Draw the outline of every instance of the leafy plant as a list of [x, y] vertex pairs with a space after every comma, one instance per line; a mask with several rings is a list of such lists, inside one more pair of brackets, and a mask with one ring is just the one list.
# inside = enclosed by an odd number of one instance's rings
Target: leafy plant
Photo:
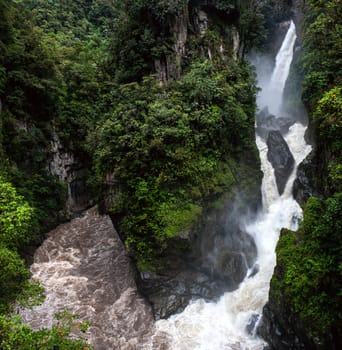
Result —
[[[13, 316], [11, 317], [0, 315], [0, 345], [2, 349], [31, 350], [29, 349], [49, 350], [53, 349], [66, 350], [90, 350], [94, 347], [87, 343], [86, 339], [81, 334], [86, 332], [90, 323], [78, 321], [78, 315], [69, 314], [68, 310], [55, 315], [57, 322], [51, 329], [43, 329], [36, 331], [31, 330], [27, 325], [23, 324], [19, 316]], [[71, 335], [77, 333], [77, 338], [72, 338]]]

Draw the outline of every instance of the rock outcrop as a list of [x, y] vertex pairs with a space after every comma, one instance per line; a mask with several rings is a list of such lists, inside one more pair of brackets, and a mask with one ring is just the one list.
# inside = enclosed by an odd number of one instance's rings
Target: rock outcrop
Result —
[[[246, 214], [248, 205], [240, 203], [240, 208], [236, 205], [240, 200], [231, 198], [226, 201], [221, 209], [211, 209], [204, 213], [203, 217], [188, 239], [183, 242], [175, 242], [175, 249], [168, 251], [162, 259], [164, 267], [157, 273], [142, 273], [138, 282], [139, 290], [149, 300], [153, 307], [155, 316], [158, 319], [167, 317], [184, 309], [192, 299], [203, 298], [207, 300], [215, 300], [225, 292], [235, 290], [245, 277], [248, 271], [254, 264], [257, 255], [257, 251], [254, 239], [244, 231], [241, 218]], [[181, 249], [182, 244], [184, 248], [190, 244], [190, 249]]]
[[269, 113], [268, 108], [266, 107], [256, 115], [256, 131], [259, 136], [267, 140], [270, 131], [280, 131], [281, 135], [285, 135], [289, 130], [290, 126], [294, 124], [295, 120], [289, 117], [277, 117]]
[[267, 156], [274, 169], [275, 175], [278, 191], [280, 195], [283, 193], [288, 179], [294, 168], [294, 159], [288, 146], [286, 142], [283, 137], [279, 131], [270, 131], [268, 135], [267, 141], [268, 151]]
[[[263, 309], [263, 315], [257, 327], [257, 334], [263, 337], [269, 343], [269, 349], [274, 350], [338, 350], [339, 348], [333, 340], [333, 335], [329, 333], [324, 336], [319, 338], [314, 336], [308, 332], [309, 327], [302, 320], [289, 303], [287, 297], [283, 294], [279, 285], [284, 278], [284, 272], [285, 266], [281, 266], [278, 262], [275, 268], [273, 277], [271, 281], [271, 285], [268, 302]], [[283, 230], [280, 234], [286, 234]]]
[[91, 201], [86, 185], [87, 168], [85, 163], [76, 156], [72, 151], [68, 150], [62, 145], [58, 136], [55, 132], [52, 132], [51, 144], [49, 152], [50, 156], [48, 167], [49, 172], [67, 185], [68, 195], [66, 206], [66, 208], [69, 214], [82, 211], [88, 207]]
[[[154, 59], [154, 67], [158, 79], [162, 84], [169, 80], [178, 79], [182, 76], [182, 69], [184, 65], [189, 63], [189, 56], [194, 54], [193, 50], [198, 51], [196, 54], [213, 60], [214, 55], [219, 55], [221, 59], [226, 60], [232, 58], [237, 60], [240, 49], [240, 36], [235, 22], [238, 17], [237, 11], [232, 9], [232, 14], [225, 11], [221, 11], [208, 1], [201, 0], [195, 3], [186, 3], [177, 15], [167, 19], [163, 25], [167, 27], [172, 36], [172, 49], [165, 53]], [[222, 35], [217, 31], [219, 35], [219, 43], [214, 47], [203, 40], [212, 23], [222, 26], [222, 18], [225, 19], [224, 29], [220, 30], [226, 34]], [[197, 41], [196, 48], [196, 50], [193, 43]], [[231, 34], [227, 35], [228, 31]]]

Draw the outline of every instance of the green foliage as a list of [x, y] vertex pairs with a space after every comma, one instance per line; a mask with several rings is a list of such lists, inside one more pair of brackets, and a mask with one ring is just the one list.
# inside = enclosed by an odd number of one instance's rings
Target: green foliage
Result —
[[[65, 311], [54, 316], [58, 322], [50, 329], [42, 329], [38, 331], [32, 331], [28, 326], [23, 324], [19, 316], [8, 317], [0, 314], [0, 348], [6, 350], [29, 350], [33, 349], [46, 350], [56, 349], [63, 350], [90, 350], [94, 348], [87, 343], [82, 334], [86, 332], [89, 325], [87, 322], [77, 322], [78, 315], [73, 315]], [[77, 339], [71, 338], [71, 332], [77, 334]]]
[[[107, 43], [106, 38], [109, 28], [109, 17], [102, 17], [109, 14], [112, 7], [109, 2], [93, 1], [86, 2], [81, 0], [71, 2], [59, 1], [50, 2], [25, 0], [34, 18], [34, 22], [40, 32], [40, 44], [49, 55], [54, 66], [55, 72], [55, 80], [58, 105], [56, 106], [57, 116], [55, 123], [58, 133], [64, 144], [72, 146], [76, 152], [84, 153], [84, 139], [88, 130], [100, 113], [99, 108], [101, 104], [96, 102], [100, 99], [103, 82], [106, 78], [103, 67], [107, 57]], [[100, 15], [99, 19], [94, 17], [96, 13]], [[100, 6], [105, 6], [102, 13]]]
[[319, 138], [324, 144], [325, 150], [329, 152], [328, 162], [326, 172], [328, 176], [327, 181], [330, 191], [342, 191], [342, 109], [342, 87], [335, 87], [325, 93], [322, 98], [318, 101], [316, 109], [313, 115], [313, 120], [319, 132]]
[[318, 101], [316, 109], [314, 115], [314, 120], [319, 128], [319, 131], [322, 138], [324, 138], [325, 142], [329, 143], [331, 151], [335, 154], [337, 154], [338, 158], [342, 160], [342, 121], [341, 117], [342, 113], [342, 87], [335, 87], [324, 94], [322, 98]]
[[329, 332], [336, 333], [342, 319], [340, 294], [342, 290], [341, 251], [341, 240], [342, 224], [341, 220], [342, 208], [342, 193], [338, 193], [323, 202], [313, 197], [307, 202], [304, 212], [304, 220], [297, 233], [285, 229], [277, 246], [277, 265], [282, 273], [274, 276], [272, 282], [272, 294], [281, 292], [289, 303], [305, 322], [311, 336], [322, 336]]
[[[246, 27], [243, 38], [246, 50], [256, 37], [251, 22], [256, 9], [251, 1], [243, 2], [230, 1], [190, 2], [186, 0], [121, 1], [101, 0], [50, 1], [40, 0], [24, 0], [16, 2], [10, 1], [1, 6], [0, 47], [4, 53], [0, 59], [0, 97], [4, 107], [1, 116], [1, 164], [7, 177], [34, 210], [42, 227], [47, 227], [62, 208], [65, 200], [66, 189], [45, 171], [51, 156], [49, 151], [52, 136], [57, 133], [63, 145], [70, 149], [86, 164], [94, 158], [95, 178], [89, 182], [102, 183], [104, 177], [112, 175], [119, 187], [112, 205], [112, 214], [118, 218], [120, 229], [130, 250], [142, 264], [149, 264], [163, 253], [169, 241], [179, 233], [188, 231], [196, 221], [206, 203], [251, 181], [249, 161], [255, 162], [254, 127], [255, 97], [254, 79], [247, 64], [222, 58], [220, 52], [221, 39], [230, 41], [232, 34], [225, 21], [237, 25], [242, 11], [248, 12], [241, 22], [241, 32]], [[155, 58], [173, 65], [175, 53], [175, 16], [182, 14], [187, 5], [192, 16], [196, 6], [207, 6], [214, 19], [209, 21], [210, 28], [202, 38], [192, 38], [196, 43], [189, 54], [199, 62], [184, 59], [184, 77], [161, 88], [151, 75], [155, 70]], [[198, 58], [206, 47], [216, 49], [213, 61]]]
[[102, 0], [94, 1], [25, 1], [7, 1], [0, 9], [1, 22], [0, 29], [0, 97], [2, 108], [0, 119], [1, 130], [0, 135], [0, 163], [9, 180], [13, 183], [19, 193], [36, 209], [41, 227], [45, 230], [59, 219], [59, 213], [65, 204], [67, 188], [47, 173], [48, 163], [51, 159], [51, 137], [56, 132], [64, 146], [73, 150], [74, 154], [86, 164], [90, 161], [84, 146], [86, 136], [101, 113], [102, 104], [97, 102], [103, 94], [105, 76], [104, 65], [107, 55], [107, 39], [112, 6], [111, 1]]
[[305, 17], [304, 32], [304, 53], [302, 56], [302, 64], [305, 77], [303, 85], [303, 99], [311, 110], [314, 110], [316, 104], [326, 90], [341, 83], [341, 74], [342, 60], [340, 55], [342, 43], [342, 25], [341, 20], [342, 16], [340, 2], [336, 0], [321, 1], [311, 0], [308, 1], [309, 9]]
[[0, 311], [7, 310], [9, 303], [15, 301], [18, 295], [26, 284], [29, 277], [29, 273], [25, 266], [24, 261], [20, 257], [17, 252], [9, 249], [5, 247], [0, 247], [0, 288]]
[[263, 2], [258, 1], [254, 0], [248, 1], [241, 1], [241, 5], [240, 28], [241, 41], [243, 46], [242, 53], [242, 57], [253, 48], [260, 48], [264, 45], [266, 38], [267, 31], [266, 33], [265, 17], [264, 13], [265, 11]]
[[[168, 245], [167, 241], [180, 232], [190, 229], [197, 218], [205, 201], [217, 197], [239, 185], [238, 179], [248, 178], [236, 164], [236, 160], [241, 158], [241, 151], [250, 152], [250, 157], [255, 161], [254, 129], [255, 91], [251, 73], [246, 65], [232, 62], [231, 65], [221, 68], [207, 60], [194, 63], [181, 80], [162, 88], [158, 86], [154, 79], [145, 79], [141, 84], [133, 83], [121, 85], [112, 92], [112, 107], [107, 118], [99, 122], [96, 130], [89, 140], [89, 147], [94, 153], [96, 172], [101, 179], [111, 173], [120, 188], [113, 204], [112, 213], [119, 223], [119, 228], [125, 239], [130, 251], [142, 261], [152, 260], [160, 255]], [[233, 166], [238, 175], [234, 174], [229, 164]]]
[[36, 216], [32, 207], [20, 196], [16, 192], [15, 188], [0, 175], [0, 278], [0, 311], [9, 309], [18, 298], [23, 302], [31, 300], [39, 298], [40, 291], [36, 286], [28, 282], [29, 275], [24, 262], [18, 254], [18, 248], [30, 240], [32, 232], [37, 226]]
[[87, 323], [79, 323], [75, 325], [75, 316], [65, 312], [56, 316], [58, 323], [49, 330], [45, 329], [35, 332], [21, 322], [20, 317], [11, 317], [6, 314], [12, 311], [17, 303], [27, 307], [31, 307], [42, 302], [44, 298], [42, 288], [36, 281], [29, 281], [30, 275], [23, 260], [18, 253], [18, 248], [30, 239], [31, 231], [37, 226], [35, 212], [23, 198], [17, 194], [15, 188], [0, 175], [0, 349], [16, 350], [43, 349], [49, 350], [54, 347], [67, 350], [72, 349], [78, 350], [91, 349], [83, 338], [70, 339], [70, 331], [86, 332]]
[[320, 167], [326, 176], [322, 177], [324, 192], [328, 197], [336, 191], [341, 191], [342, 136], [341, 129], [341, 71], [342, 63], [341, 58], [342, 36], [341, 7], [338, 1], [334, 0], [324, 1], [308, 1], [309, 9], [305, 17], [304, 30], [304, 48], [301, 63], [303, 75], [304, 73], [303, 92], [303, 98], [307, 105], [311, 113], [313, 124], [316, 130], [317, 148], [324, 158]]
[[7, 182], [0, 176], [0, 237], [1, 243], [9, 247], [17, 247], [29, 240], [29, 234], [30, 230], [34, 229], [35, 221], [34, 210], [30, 207], [28, 203], [24, 201], [22, 197], [17, 195], [15, 190], [10, 183]]

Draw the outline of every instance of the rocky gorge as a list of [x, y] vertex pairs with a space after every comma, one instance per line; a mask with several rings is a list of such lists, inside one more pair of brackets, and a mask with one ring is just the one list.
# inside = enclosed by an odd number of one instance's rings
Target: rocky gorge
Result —
[[[328, 213], [339, 208], [331, 199], [340, 189], [338, 147], [330, 141], [338, 137], [326, 128], [337, 121], [334, 102], [339, 96], [336, 89], [315, 109], [318, 102], [308, 99], [308, 79], [304, 81], [303, 94], [308, 113], [301, 102], [302, 82], [310, 73], [301, 61], [308, 51], [310, 11], [317, 5], [303, 0], [234, 2], [230, 1], [193, 1], [124, 3], [116, 8], [94, 1], [86, 9], [87, 29], [76, 21], [74, 33], [84, 45], [80, 60], [73, 66], [64, 45], [69, 34], [50, 51], [57, 50], [62, 63], [54, 62], [57, 80], [65, 73], [65, 81], [56, 81], [46, 89], [51, 104], [39, 113], [32, 106], [19, 115], [13, 102], [21, 93], [10, 93], [14, 72], [2, 86], [2, 63], [10, 73], [11, 65], [0, 60], [0, 139], [0, 160], [7, 177], [30, 204], [38, 208], [41, 228], [35, 229], [37, 247], [31, 268], [32, 277], [39, 280], [46, 291], [46, 301], [32, 310], [20, 309], [23, 320], [35, 330], [54, 323], [53, 314], [66, 308], [92, 323], [85, 336], [96, 349], [236, 349], [338, 349], [341, 342], [337, 321], [320, 333], [298, 304], [289, 276], [293, 271], [291, 256], [298, 266], [311, 266], [313, 259], [301, 265], [296, 255], [307, 241], [306, 222], [314, 216], [321, 231], [320, 218], [325, 218], [325, 213], [310, 215], [311, 197], [317, 198]], [[324, 277], [311, 278], [334, 300], [336, 287], [324, 287], [336, 278], [330, 272]], [[256, 112], [254, 78], [246, 59], [256, 66], [258, 85], [262, 87]], [[110, 30], [114, 30], [109, 44], [114, 56], [101, 56], [102, 45]], [[26, 91], [22, 91], [38, 101], [44, 100], [43, 92], [33, 93], [36, 83]], [[42, 44], [48, 46], [54, 29], [61, 36], [58, 22], [55, 29], [48, 28]], [[267, 53], [256, 56], [250, 51], [262, 41]], [[81, 33], [93, 26], [100, 26], [106, 35], [97, 38], [98, 32]], [[32, 248], [24, 245], [19, 249], [29, 262]], [[334, 239], [338, 230], [338, 214], [334, 214], [337, 228], [321, 245]], [[70, 219], [47, 234], [42, 231]], [[329, 121], [320, 123], [321, 115], [330, 114]], [[279, 54], [284, 65], [277, 71]], [[38, 9], [30, 3], [36, 17]], [[109, 17], [113, 27], [105, 26]], [[337, 264], [334, 256], [326, 259]], [[61, 18], [62, 27], [69, 21]], [[90, 58], [89, 66], [81, 67]]]

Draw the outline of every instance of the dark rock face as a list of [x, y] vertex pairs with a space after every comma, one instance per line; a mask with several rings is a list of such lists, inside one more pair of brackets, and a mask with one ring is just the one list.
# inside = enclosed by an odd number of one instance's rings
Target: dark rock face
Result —
[[163, 54], [159, 57], [154, 59], [154, 68], [158, 79], [162, 84], [170, 80], [181, 78], [183, 65], [189, 60], [189, 51], [191, 39], [201, 37], [206, 33], [209, 28], [211, 23], [219, 24], [222, 20], [229, 25], [225, 25], [225, 31], [229, 30], [231, 35], [225, 35], [221, 37], [221, 48], [215, 53], [212, 47], [204, 46], [196, 53], [199, 55], [211, 59], [213, 55], [219, 54], [222, 59], [227, 59], [231, 56], [236, 60], [240, 49], [240, 39], [237, 28], [239, 13], [238, 9], [231, 9], [229, 12], [221, 10], [215, 6], [214, 2], [205, 0], [201, 0], [194, 2], [190, 2], [186, 4], [179, 10], [178, 14], [164, 21], [163, 26], [168, 27], [168, 31], [172, 33], [173, 53]]
[[306, 159], [298, 166], [297, 173], [297, 177], [294, 183], [293, 188], [293, 195], [294, 197], [300, 205], [304, 205], [310, 196], [314, 196], [320, 198], [324, 197], [319, 193], [317, 192], [316, 188], [320, 188], [317, 183], [317, 178], [318, 170], [316, 165], [317, 161], [316, 151], [312, 151]]
[[[299, 350], [312, 349], [312, 347], [308, 347], [298, 338], [297, 334], [298, 330], [295, 331], [293, 328], [293, 323], [291, 323], [291, 316], [290, 310], [272, 310], [269, 303], [267, 303], [263, 310], [263, 316], [261, 320], [257, 329], [257, 334], [263, 337], [269, 344], [269, 348], [272, 350], [290, 350], [288, 349]], [[284, 322], [280, 323], [278, 319], [279, 312], [282, 312], [282, 317], [284, 317]]]
[[198, 250], [202, 253], [195, 260], [201, 267], [205, 271], [210, 275], [223, 282], [231, 289], [235, 289], [247, 274], [247, 270], [253, 266], [257, 253], [256, 245], [252, 237], [238, 227], [233, 224], [229, 227], [219, 228], [215, 230], [207, 229], [204, 234], [199, 237], [198, 242], [202, 247]]
[[278, 191], [280, 195], [283, 193], [288, 179], [290, 175], [294, 168], [294, 159], [286, 142], [283, 137], [279, 131], [270, 131], [268, 135], [267, 141], [268, 151], [268, 159], [271, 163], [274, 169]]
[[61, 181], [67, 183], [68, 195], [66, 206], [67, 211], [70, 216], [79, 213], [87, 208], [91, 205], [91, 199], [86, 185], [87, 171], [89, 165], [85, 159], [81, 159], [75, 155], [73, 151], [63, 146], [57, 134], [53, 131], [51, 142], [49, 153], [50, 153], [50, 157], [48, 167], [51, 174], [57, 177]]
[[263, 110], [256, 115], [256, 124], [257, 122], [256, 132], [261, 138], [267, 139], [268, 135], [270, 131], [279, 131], [283, 136], [287, 133], [291, 125], [293, 125], [295, 121], [289, 117], [277, 117], [269, 113], [268, 109], [266, 106]]
[[139, 291], [149, 300], [153, 307], [155, 318], [160, 319], [167, 318], [173, 314], [180, 312], [187, 306], [191, 299], [202, 298], [209, 300], [213, 300], [222, 294], [226, 290], [224, 282], [219, 281], [215, 281], [203, 272], [197, 271], [189, 266], [188, 262], [175, 256], [173, 269], [165, 269], [160, 273], [156, 274], [152, 273], [142, 273], [138, 282]]
[[255, 327], [259, 319], [260, 315], [258, 314], [253, 314], [250, 318], [248, 323], [245, 329], [248, 334], [253, 334]]
[[215, 300], [225, 292], [234, 290], [245, 277], [249, 269], [253, 267], [257, 255], [257, 251], [254, 239], [243, 230], [243, 226], [237, 221], [242, 214], [239, 209], [234, 208], [234, 202], [231, 198], [225, 204], [223, 208], [209, 211], [204, 215], [202, 220], [194, 231], [190, 242], [183, 242], [183, 246], [189, 244], [192, 250], [183, 252], [177, 247], [163, 258], [164, 267], [157, 273], [142, 273], [138, 282], [139, 291], [149, 300], [153, 307], [156, 319], [164, 318], [181, 311], [186, 307], [191, 299], [202, 298], [209, 300]]

